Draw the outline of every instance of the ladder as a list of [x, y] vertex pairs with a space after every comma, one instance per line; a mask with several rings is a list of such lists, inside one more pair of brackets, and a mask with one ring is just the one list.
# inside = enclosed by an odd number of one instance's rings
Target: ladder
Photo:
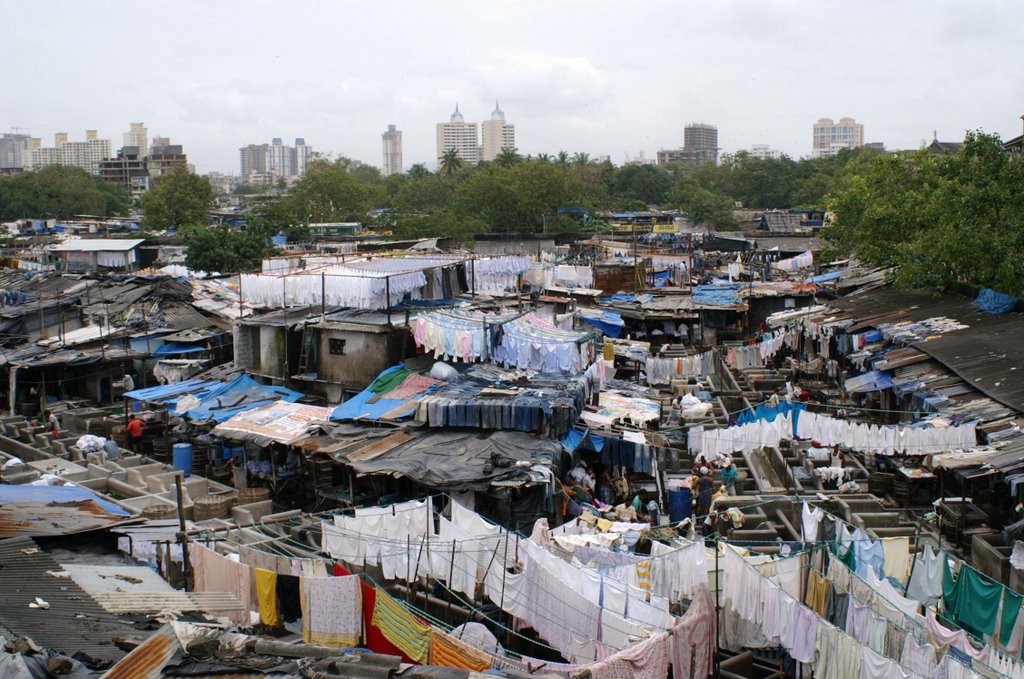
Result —
[[308, 325], [304, 325], [303, 330], [303, 335], [300, 347], [300, 352], [298, 366], [298, 375], [307, 375], [308, 369], [309, 356], [311, 349], [313, 334]]

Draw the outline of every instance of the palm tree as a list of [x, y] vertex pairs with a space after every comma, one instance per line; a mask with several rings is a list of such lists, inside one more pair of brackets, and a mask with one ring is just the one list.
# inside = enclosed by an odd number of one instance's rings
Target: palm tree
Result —
[[574, 155], [572, 160], [573, 164], [580, 166], [589, 164], [590, 160], [589, 154], [584, 152], [578, 152], [574, 154]]
[[569, 164], [570, 157], [568, 153], [564, 150], [560, 150], [557, 155], [557, 164], [565, 166]]
[[522, 157], [518, 152], [516, 148], [503, 147], [500, 153], [496, 156], [495, 161], [498, 165], [507, 168], [517, 164], [522, 161]]
[[552, 158], [549, 154], [545, 153], [541, 153], [536, 156], [536, 160], [543, 163], [548, 164], [552, 162]]
[[430, 174], [430, 173], [426, 166], [422, 163], [416, 163], [410, 167], [407, 173], [411, 179], [419, 180], [424, 178]]
[[450, 149], [444, 152], [439, 161], [439, 168], [442, 174], [450, 178], [454, 176], [464, 165], [464, 160], [460, 158], [456, 149]]

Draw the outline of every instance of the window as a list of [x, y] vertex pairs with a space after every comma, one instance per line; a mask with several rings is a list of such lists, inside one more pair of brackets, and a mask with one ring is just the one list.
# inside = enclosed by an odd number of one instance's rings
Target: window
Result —
[[329, 354], [334, 355], [345, 355], [345, 348], [346, 340], [337, 338], [328, 338], [328, 346]]

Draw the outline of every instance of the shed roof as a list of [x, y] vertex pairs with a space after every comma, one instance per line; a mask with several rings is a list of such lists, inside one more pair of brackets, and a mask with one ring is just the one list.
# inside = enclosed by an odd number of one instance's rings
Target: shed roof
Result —
[[66, 241], [48, 246], [48, 251], [61, 252], [89, 252], [112, 251], [129, 251], [145, 242], [145, 239], [86, 239], [82, 238]]

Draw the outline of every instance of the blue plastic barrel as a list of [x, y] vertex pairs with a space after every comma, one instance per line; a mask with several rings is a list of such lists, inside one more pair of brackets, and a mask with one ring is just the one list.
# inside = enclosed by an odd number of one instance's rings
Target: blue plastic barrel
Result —
[[669, 491], [669, 515], [671, 523], [677, 523], [691, 517], [692, 513], [692, 493], [691, 489], [685, 488]]
[[173, 465], [175, 470], [179, 470], [184, 472], [187, 477], [192, 472], [193, 457], [193, 446], [189, 443], [175, 443], [173, 446]]

